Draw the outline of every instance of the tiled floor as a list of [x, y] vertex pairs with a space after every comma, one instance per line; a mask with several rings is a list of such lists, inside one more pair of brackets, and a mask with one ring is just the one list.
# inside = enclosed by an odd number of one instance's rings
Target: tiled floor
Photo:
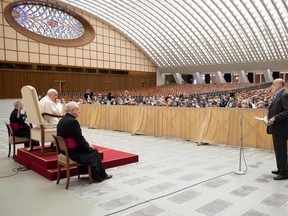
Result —
[[[83, 134], [89, 142], [107, 147], [134, 153], [139, 155], [139, 162], [107, 170], [108, 174], [113, 174], [113, 178], [101, 183], [89, 185], [86, 179], [77, 180], [76, 176], [72, 178], [69, 190], [65, 190], [65, 180], [60, 181], [60, 185], [56, 185], [55, 181], [50, 181], [30, 170], [21, 172], [21, 166], [8, 157], [7, 134], [4, 124], [8, 119], [13, 106], [13, 100], [0, 100], [1, 111], [0, 116], [0, 212], [0, 216], [27, 215], [31, 216], [36, 215], [91, 215], [102, 216], [106, 215], [153, 216], [212, 216], [216, 215], [227, 216], [288, 216], [288, 181], [273, 181], [271, 171], [275, 166], [275, 160], [273, 152], [245, 148], [244, 153], [248, 169], [245, 175], [238, 175], [233, 172], [239, 170], [239, 148], [220, 145], [205, 145], [197, 146], [195, 142], [167, 138], [133, 135], [129, 133], [97, 129], [89, 129], [83, 126]], [[244, 161], [242, 161], [241, 171], [246, 169]]]

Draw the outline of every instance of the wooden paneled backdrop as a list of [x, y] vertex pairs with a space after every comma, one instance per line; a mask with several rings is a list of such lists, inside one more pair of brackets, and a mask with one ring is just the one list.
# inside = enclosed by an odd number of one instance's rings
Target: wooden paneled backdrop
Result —
[[134, 72], [129, 72], [128, 75], [107, 74], [75, 72], [33, 71], [19, 70], [0, 69], [0, 83], [1, 89], [0, 94], [0, 98], [20, 98], [21, 96], [20, 91], [23, 85], [31, 85], [37, 89], [38, 94], [46, 93], [49, 88], [54, 88], [60, 92], [60, 85], [58, 81], [65, 81], [62, 85], [62, 92], [67, 93], [85, 93], [87, 88], [91, 89], [93, 91], [106, 91], [122, 89], [128, 89], [156, 86], [156, 73]]

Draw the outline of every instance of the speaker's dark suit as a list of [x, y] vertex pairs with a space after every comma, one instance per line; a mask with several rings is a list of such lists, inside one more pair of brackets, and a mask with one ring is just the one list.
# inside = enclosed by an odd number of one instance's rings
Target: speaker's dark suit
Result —
[[273, 142], [275, 152], [277, 167], [280, 172], [279, 174], [284, 175], [288, 175], [287, 154], [287, 149], [288, 127], [288, 91], [283, 89], [277, 94], [277, 95], [268, 109], [268, 119], [275, 117], [275, 122], [267, 127], [267, 132], [268, 134], [272, 134]]

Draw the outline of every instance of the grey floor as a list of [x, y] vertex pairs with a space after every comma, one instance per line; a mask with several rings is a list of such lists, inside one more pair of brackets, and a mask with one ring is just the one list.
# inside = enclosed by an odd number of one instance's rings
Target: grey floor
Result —
[[8, 121], [13, 106], [13, 100], [0, 100], [1, 111], [0, 118], [0, 216], [25, 215], [80, 215], [84, 216], [88, 215], [105, 216], [103, 215], [156, 216], [212, 216], [216, 215], [227, 216], [265, 216], [269, 215], [278, 216], [288, 216], [288, 181], [274, 181], [271, 172], [275, 167], [274, 152], [245, 148], [244, 153], [248, 170], [244, 175], [238, 175], [233, 172], [246, 170], [244, 159], [239, 170], [239, 148], [220, 145], [204, 145], [198, 146], [194, 142], [176, 139], [158, 137], [133, 135], [129, 133], [97, 129], [90, 129], [83, 127], [83, 134], [89, 142], [107, 147], [134, 153], [139, 155], [139, 162], [106, 170], [109, 174], [113, 174], [113, 178], [104, 182], [90, 185], [87, 179], [79, 179], [72, 177], [69, 190], [65, 190], [66, 179], [61, 180], [58, 186], [55, 181], [50, 181], [30, 170], [24, 171], [20, 165], [7, 156], [8, 150], [6, 129], [3, 122]]

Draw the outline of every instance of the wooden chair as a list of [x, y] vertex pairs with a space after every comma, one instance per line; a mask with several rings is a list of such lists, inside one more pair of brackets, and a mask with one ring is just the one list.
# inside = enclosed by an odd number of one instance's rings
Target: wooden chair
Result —
[[[68, 146], [64, 138], [60, 136], [57, 136], [53, 135], [53, 137], [56, 143], [56, 148], [58, 156], [57, 165], [58, 172], [57, 173], [57, 183], [58, 185], [61, 177], [61, 166], [66, 168], [66, 179], [67, 177], [66, 185], [66, 189], [68, 189], [70, 181], [70, 169], [74, 167], [77, 167], [78, 177], [79, 179], [80, 177], [78, 166], [82, 165], [70, 159], [69, 156]], [[91, 184], [92, 182], [91, 166], [88, 166], [89, 183]]]
[[39, 104], [38, 95], [35, 88], [31, 86], [27, 85], [27, 86], [22, 87], [21, 92], [23, 101], [25, 106], [25, 110], [27, 115], [27, 119], [30, 125], [31, 131], [30, 150], [33, 150], [32, 140], [39, 141], [41, 146], [41, 155], [45, 154], [44, 153], [45, 147], [45, 142], [54, 142], [52, 135], [56, 135], [56, 127], [52, 128], [46, 128], [43, 116], [47, 115], [55, 117], [64, 117], [62, 116], [54, 115], [41, 112], [41, 109]]
[[30, 143], [30, 139], [29, 139], [25, 137], [19, 137], [15, 136], [12, 128], [10, 124], [5, 122], [6, 128], [7, 126], [8, 136], [9, 148], [8, 157], [10, 157], [11, 149], [11, 145], [13, 145], [13, 158], [14, 160], [16, 145], [21, 144]]

